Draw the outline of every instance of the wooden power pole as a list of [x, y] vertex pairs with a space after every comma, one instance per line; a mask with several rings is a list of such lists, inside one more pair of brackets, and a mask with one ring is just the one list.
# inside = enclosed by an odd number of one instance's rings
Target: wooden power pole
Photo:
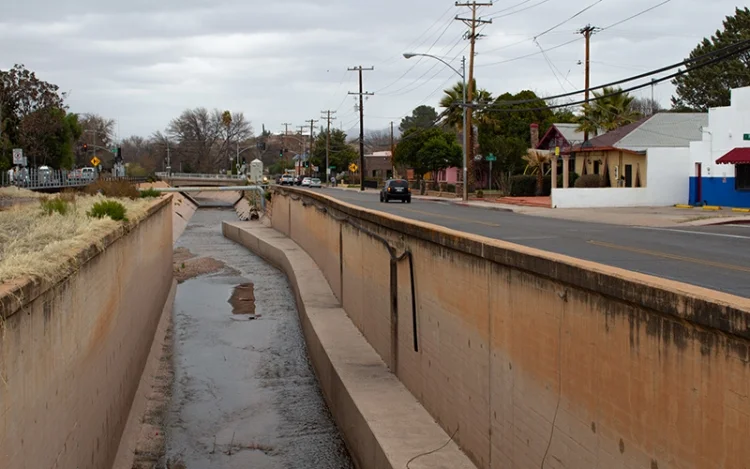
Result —
[[467, 117], [467, 126], [463, 130], [465, 135], [464, 140], [466, 148], [468, 171], [468, 181], [462, 181], [466, 185], [473, 186], [474, 175], [473, 138], [473, 108], [471, 107], [474, 97], [474, 67], [475, 49], [476, 41], [480, 36], [477, 32], [477, 26], [483, 24], [491, 24], [492, 20], [485, 20], [476, 17], [479, 7], [492, 6], [494, 3], [482, 3], [473, 1], [464, 3], [455, 2], [456, 7], [469, 7], [471, 10], [471, 18], [455, 17], [456, 20], [464, 22], [469, 28], [466, 37], [470, 42], [469, 67], [468, 74], [466, 99], [469, 106], [466, 111]]
[[[590, 40], [591, 36], [596, 30], [596, 28], [588, 25], [577, 32], [584, 35], [585, 41], [585, 92], [584, 101], [587, 106], [589, 102], [590, 76]], [[589, 134], [588, 130], [584, 130], [584, 142], [589, 140]]]
[[359, 92], [349, 92], [350, 95], [359, 95], [360, 131], [359, 141], [360, 153], [360, 190], [365, 191], [364, 182], [365, 169], [364, 146], [364, 97], [374, 95], [374, 93], [364, 92], [363, 85], [363, 71], [373, 71], [375, 67], [364, 68], [361, 66], [352, 68], [348, 68], [348, 71], [358, 71], [359, 75]]
[[304, 121], [310, 124], [310, 144], [307, 161], [308, 165], [308, 171], [305, 172], [307, 176], [311, 176], [312, 164], [312, 156], [314, 141], [314, 124], [320, 121], [312, 119]]
[[329, 110], [321, 112], [326, 115], [321, 117], [327, 121], [326, 149], [325, 171], [324, 172], [326, 180], [326, 185], [329, 185], [330, 181], [329, 169], [330, 147], [330, 141], [331, 121], [337, 119], [331, 115], [337, 112]]

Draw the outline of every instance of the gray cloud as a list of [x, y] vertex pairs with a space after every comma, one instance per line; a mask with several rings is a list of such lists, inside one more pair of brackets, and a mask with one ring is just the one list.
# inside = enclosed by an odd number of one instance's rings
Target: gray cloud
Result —
[[[0, 25], [0, 69], [20, 62], [66, 91], [71, 90], [70, 103], [72, 111], [98, 113], [117, 120], [121, 137], [163, 129], [184, 108], [202, 106], [243, 111], [258, 130], [263, 125], [277, 132], [282, 121], [302, 125], [305, 119], [318, 118], [322, 109], [338, 109], [336, 125], [350, 130], [358, 125], [354, 97], [346, 94], [357, 89], [356, 74], [345, 70], [356, 65], [375, 66], [375, 71], [365, 73], [365, 90], [377, 92], [365, 105], [366, 127], [380, 130], [421, 104], [437, 105], [442, 90], [459, 78], [440, 63], [429, 59], [402, 59], [405, 51], [426, 52], [441, 56], [459, 66], [461, 55], [466, 55], [465, 26], [450, 19], [466, 12], [448, 2], [429, 0], [394, 1], [322, 0], [261, 2], [256, 0], [131, 0], [127, 2], [24, 0], [5, 5]], [[497, 94], [529, 88], [547, 96], [583, 87], [583, 40], [558, 48], [554, 47], [578, 38], [574, 31], [589, 23], [602, 28], [656, 4], [659, 0], [604, 0], [575, 19], [538, 38], [538, 46], [530, 39], [585, 7], [595, 0], [550, 0], [535, 8], [497, 19], [481, 31], [485, 36], [477, 46], [476, 75], [479, 85]], [[602, 83], [684, 59], [702, 37], [712, 34], [736, 5], [728, 0], [674, 0], [656, 10], [595, 35], [592, 40], [592, 84]], [[654, 95], [666, 105], [672, 92], [670, 84], [657, 85]], [[484, 9], [482, 14], [489, 17], [519, 2], [515, 0]], [[651, 94], [648, 88], [638, 95]]]

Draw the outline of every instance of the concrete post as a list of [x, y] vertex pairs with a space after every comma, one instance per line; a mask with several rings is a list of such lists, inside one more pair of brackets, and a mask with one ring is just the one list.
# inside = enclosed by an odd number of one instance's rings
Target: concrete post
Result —
[[563, 158], [563, 188], [567, 189], [568, 187], [569, 189], [569, 155], [564, 155]]

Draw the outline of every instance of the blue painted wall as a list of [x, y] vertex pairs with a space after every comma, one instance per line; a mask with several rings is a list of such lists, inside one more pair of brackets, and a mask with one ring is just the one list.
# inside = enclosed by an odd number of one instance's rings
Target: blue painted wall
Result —
[[696, 193], [697, 177], [690, 177], [690, 197], [689, 204], [696, 204], [705, 200], [710, 205], [715, 205], [729, 207], [750, 208], [750, 191], [739, 191], [735, 190], [735, 179], [732, 177], [723, 178], [717, 177], [702, 177], [702, 201], [696, 200]]

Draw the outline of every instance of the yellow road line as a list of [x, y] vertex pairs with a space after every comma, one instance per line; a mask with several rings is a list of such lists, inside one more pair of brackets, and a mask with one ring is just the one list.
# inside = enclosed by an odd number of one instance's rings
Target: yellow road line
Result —
[[675, 260], [724, 269], [750, 273], [750, 267], [746, 267], [723, 263], [693, 258], [654, 251], [613, 244], [604, 242], [590, 240], [588, 243], [593, 245], [642, 254], [648, 255], [661, 258]]
[[399, 207], [399, 209], [409, 212], [417, 213], [434, 217], [441, 218], [469, 223], [479, 224], [481, 225], [493, 227], [500, 227], [500, 225], [496, 224], [479, 221], [457, 217], [448, 216], [414, 209]]

